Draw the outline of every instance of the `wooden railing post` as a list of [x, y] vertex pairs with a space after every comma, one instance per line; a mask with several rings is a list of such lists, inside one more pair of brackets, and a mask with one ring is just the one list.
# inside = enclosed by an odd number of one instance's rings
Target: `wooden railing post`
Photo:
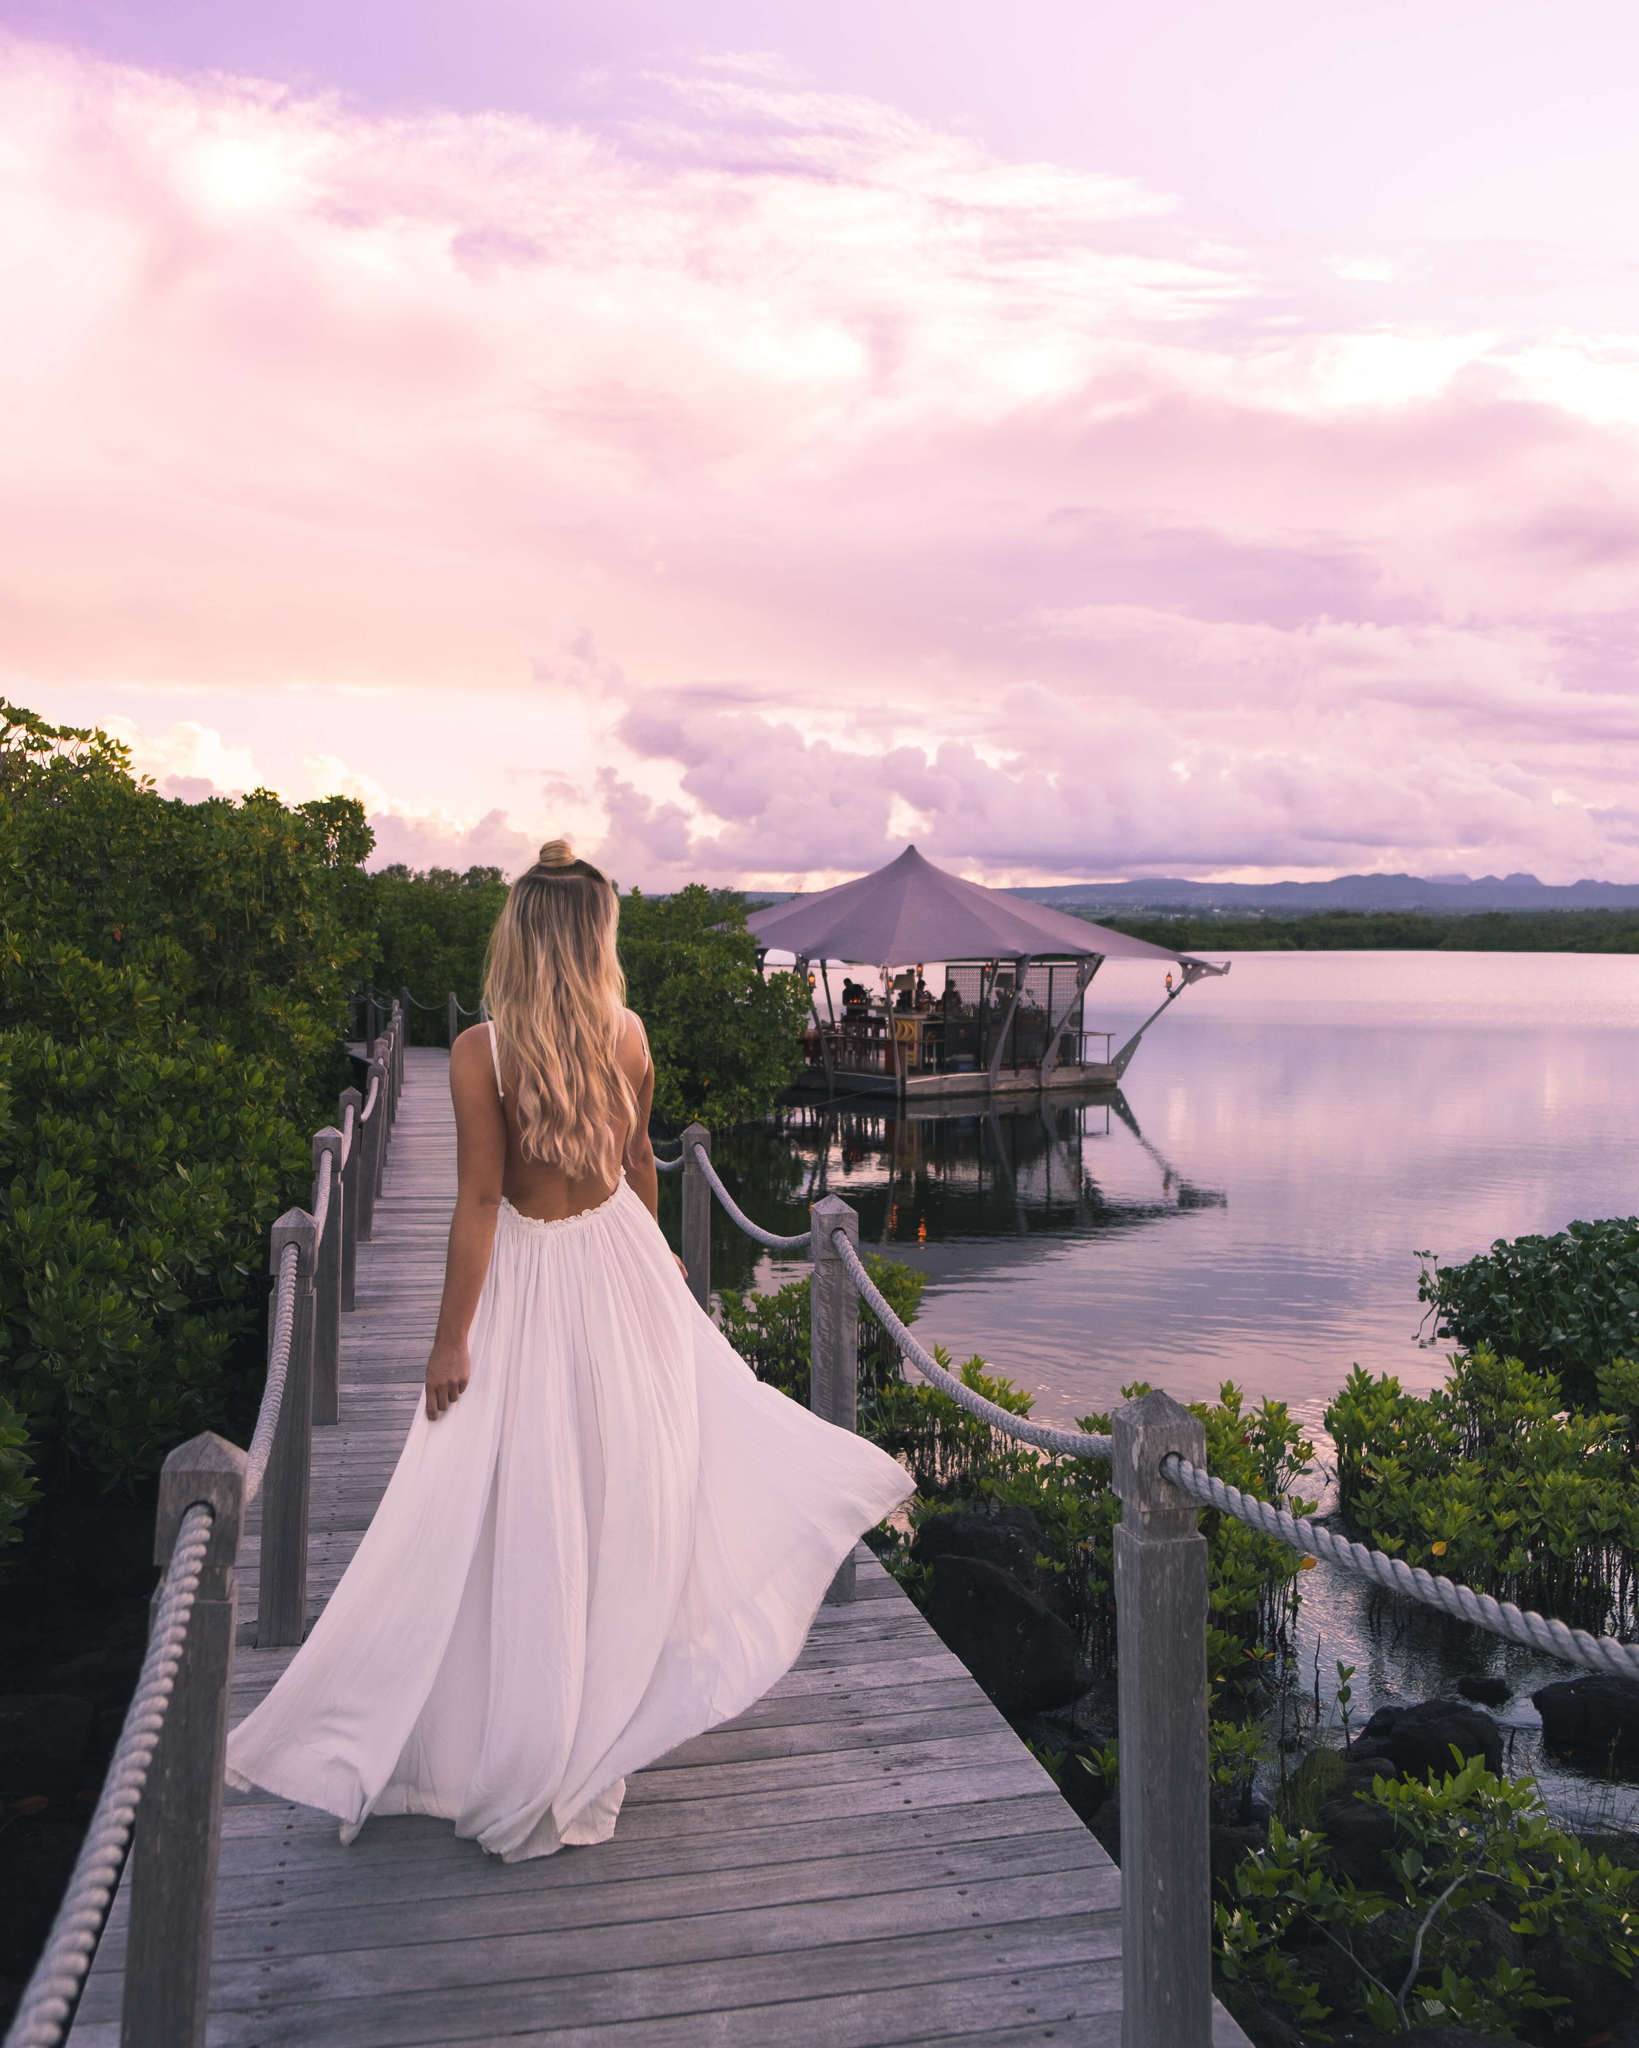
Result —
[[379, 1035], [379, 1008], [373, 991], [367, 988], [365, 995], [364, 1022], [365, 1026], [364, 1041], [367, 1053], [373, 1046], [376, 1039]]
[[357, 1240], [365, 1243], [371, 1240], [375, 1201], [381, 1180], [386, 1122], [387, 1078], [385, 1064], [373, 1049], [368, 1065], [364, 1101], [368, 1103], [371, 1080], [378, 1082], [376, 1107], [368, 1119], [362, 1119], [357, 1127], [360, 1156], [358, 1173]]
[[342, 1249], [345, 1195], [340, 1165], [341, 1131], [325, 1126], [312, 1139], [315, 1202], [322, 1159], [328, 1155], [332, 1160], [330, 1201], [325, 1228], [316, 1248], [313, 1377], [313, 1421], [320, 1425], [335, 1424], [339, 1418], [339, 1369]]
[[1123, 1996], [1122, 2048], [1209, 2048], [1212, 2022], [1210, 1946], [1211, 1929], [1206, 1651], [1207, 1553], [1196, 1504], [1161, 1478], [1160, 1459], [1173, 1450], [1200, 1467], [1206, 1462], [1204, 1425], [1163, 1392], [1153, 1392], [1116, 1410], [1113, 1420], [1113, 1485], [1124, 1507], [1113, 1537], [1118, 1645]]
[[[261, 1493], [260, 1562], [257, 1647], [300, 1644], [305, 1626], [309, 1484], [312, 1418], [316, 1232], [312, 1215], [293, 1208], [278, 1219], [271, 1231], [270, 1260], [276, 1275], [286, 1245], [293, 1242], [298, 1249], [290, 1358], [277, 1427]], [[270, 1338], [275, 1320], [275, 1303], [270, 1303]]]
[[[818, 1416], [851, 1432], [857, 1428], [858, 1338], [858, 1297], [832, 1238], [839, 1229], [857, 1250], [859, 1216], [841, 1197], [827, 1196], [810, 1206], [811, 1240], [810, 1406]], [[827, 1604], [845, 1604], [855, 1598], [855, 1561], [852, 1550], [839, 1567], [825, 1596]]]
[[703, 1124], [691, 1123], [682, 1136], [683, 1179], [682, 1196], [682, 1258], [687, 1271], [689, 1287], [701, 1309], [708, 1308], [711, 1289], [710, 1261], [712, 1192], [695, 1159], [696, 1146], [711, 1154], [710, 1132]]
[[339, 1288], [341, 1312], [352, 1312], [355, 1304], [356, 1250], [359, 1226], [360, 1191], [362, 1184], [361, 1170], [365, 1141], [358, 1117], [363, 1099], [358, 1089], [351, 1087], [341, 1092], [337, 1110], [345, 1131], [348, 1107], [352, 1108], [354, 1117], [352, 1138], [347, 1163], [340, 1174], [343, 1198]]
[[[404, 1044], [410, 1043], [412, 1003], [410, 992], [407, 987], [401, 987], [399, 994], [398, 1008], [402, 1020]], [[400, 1062], [400, 1082], [402, 1086], [402, 1052]]]
[[180, 1523], [189, 1508], [202, 1501], [213, 1509], [210, 1538], [180, 1666], [136, 1820], [130, 1874], [130, 1921], [123, 1998], [121, 2048], [201, 2048], [205, 2040], [228, 1713], [228, 1678], [236, 1624], [236, 1560], [243, 1516], [247, 1456], [235, 1446], [208, 1432], [171, 1451], [162, 1468], [155, 1532], [155, 1563], [168, 1566]]
[[447, 1026], [448, 1044], [452, 1049], [459, 1032], [459, 1012], [457, 996], [452, 990], [447, 996]]

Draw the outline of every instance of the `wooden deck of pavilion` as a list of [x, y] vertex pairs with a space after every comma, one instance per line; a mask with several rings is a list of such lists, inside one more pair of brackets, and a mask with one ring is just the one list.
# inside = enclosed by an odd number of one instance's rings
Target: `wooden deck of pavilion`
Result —
[[[886, 1573], [862, 1551], [856, 1603], [822, 1610], [799, 1662], [761, 1702], [635, 1777], [613, 1841], [522, 1865], [500, 1865], [432, 1819], [379, 1820], [343, 1849], [333, 1819], [264, 1795], [231, 1796], [223, 1829], [208, 2040], [232, 2048], [393, 2048], [502, 2040], [606, 2048], [866, 2048], [937, 2042], [1114, 2044], [1120, 2039], [1120, 1875], [995, 1709]], [[454, 1138], [442, 1052], [414, 1050], [372, 1242], [359, 1248], [356, 1312], [343, 1319], [341, 1422], [314, 1432], [309, 1598], [315, 1612], [340, 1578], [391, 1472], [416, 1399], [438, 1299], [454, 1175]], [[80, 2048], [109, 2048], [117, 2039], [126, 1914], [121, 1894], [71, 2035]], [[233, 1680], [233, 1718], [250, 1710], [295, 1653], [255, 1649], [255, 1522], [241, 1552], [242, 1619]], [[1214, 2048], [1245, 2048], [1245, 2035], [1219, 2010]]]

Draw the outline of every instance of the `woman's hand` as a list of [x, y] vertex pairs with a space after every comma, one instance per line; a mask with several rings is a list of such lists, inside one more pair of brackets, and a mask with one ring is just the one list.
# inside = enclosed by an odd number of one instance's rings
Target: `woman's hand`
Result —
[[435, 1421], [457, 1401], [469, 1382], [471, 1370], [467, 1345], [464, 1339], [457, 1344], [435, 1343], [426, 1367], [426, 1410], [429, 1420]]

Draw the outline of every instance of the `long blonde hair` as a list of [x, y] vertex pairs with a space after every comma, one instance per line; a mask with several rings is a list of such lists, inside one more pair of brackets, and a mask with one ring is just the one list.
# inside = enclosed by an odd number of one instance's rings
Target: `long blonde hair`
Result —
[[502, 1053], [517, 1072], [516, 1091], [521, 1146], [525, 1157], [555, 1164], [570, 1178], [613, 1182], [637, 1111], [635, 1094], [618, 1058], [624, 1026], [625, 979], [616, 952], [618, 897], [607, 879], [560, 839], [542, 845], [537, 862], [514, 881], [489, 942], [483, 998]]

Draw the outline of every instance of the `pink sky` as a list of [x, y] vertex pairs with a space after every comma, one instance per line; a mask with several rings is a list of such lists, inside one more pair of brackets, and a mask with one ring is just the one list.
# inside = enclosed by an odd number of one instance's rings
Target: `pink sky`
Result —
[[245, 6], [0, 4], [0, 388], [0, 690], [58, 719], [112, 725], [167, 789], [362, 795], [388, 858], [513, 866], [562, 829], [628, 881], [817, 882], [874, 865], [905, 841], [984, 879], [1456, 869], [1639, 880], [1639, 244], [1639, 21], [1626, 6], [1183, 4], [718, 4]]

